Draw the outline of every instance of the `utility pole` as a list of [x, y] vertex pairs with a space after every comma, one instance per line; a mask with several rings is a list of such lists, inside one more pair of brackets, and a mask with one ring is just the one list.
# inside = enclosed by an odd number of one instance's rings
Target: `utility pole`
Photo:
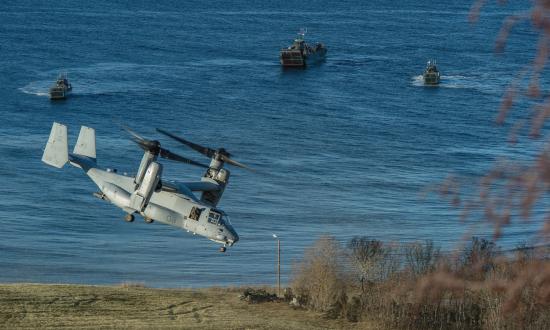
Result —
[[277, 274], [278, 278], [277, 279], [278, 293], [278, 297], [282, 296], [281, 295], [280, 289], [280, 241], [281, 240], [277, 239], [277, 249], [278, 253], [277, 264]]
[[277, 296], [279, 297], [281, 296], [280, 283], [280, 263], [281, 259], [280, 248], [280, 241], [279, 237], [275, 234], [272, 234], [273, 238], [275, 238], [277, 241]]

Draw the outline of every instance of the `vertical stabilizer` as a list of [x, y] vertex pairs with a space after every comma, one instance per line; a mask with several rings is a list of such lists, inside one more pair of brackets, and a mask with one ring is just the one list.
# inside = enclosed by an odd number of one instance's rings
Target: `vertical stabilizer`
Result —
[[78, 155], [85, 156], [91, 158], [95, 160], [96, 158], [96, 141], [95, 130], [92, 128], [84, 126], [81, 126], [81, 129], [78, 138], [77, 142], [74, 148], [73, 153]]
[[47, 164], [61, 169], [68, 160], [68, 150], [67, 131], [67, 127], [54, 121], [51, 131], [50, 135], [43, 154], [42, 161]]

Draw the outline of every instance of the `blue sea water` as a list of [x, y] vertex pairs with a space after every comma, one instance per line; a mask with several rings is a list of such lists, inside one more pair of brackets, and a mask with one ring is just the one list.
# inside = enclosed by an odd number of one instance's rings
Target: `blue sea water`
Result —
[[[530, 140], [513, 147], [506, 144], [508, 128], [493, 124], [504, 90], [535, 53], [536, 36], [527, 23], [520, 23], [514, 30], [503, 57], [494, 55], [494, 43], [503, 19], [528, 7], [526, 0], [503, 7], [488, 3], [476, 25], [468, 24], [469, 1], [291, 1], [76, 1], [21, 1], [0, 3], [0, 180], [0, 282], [62, 282], [95, 284], [139, 282], [158, 287], [176, 287], [273, 283], [276, 246], [272, 233], [282, 237], [283, 280], [290, 278], [291, 266], [320, 235], [332, 235], [343, 242], [358, 234], [386, 241], [412, 241], [430, 239], [449, 249], [459, 244], [464, 234], [491, 235], [488, 226], [460, 223], [458, 210], [436, 195], [422, 193], [451, 174], [467, 177], [475, 192], [475, 179], [488, 171], [500, 157], [528, 159], [537, 148]], [[220, 254], [215, 243], [162, 224], [124, 223], [122, 211], [92, 196], [97, 189], [78, 168], [53, 169], [39, 161], [53, 121], [67, 124], [72, 146], [82, 124], [97, 130], [98, 164], [130, 173], [136, 172], [142, 153], [120, 128], [126, 124], [148, 137], [159, 138], [154, 127], [160, 127], [212, 147], [224, 146], [240, 161], [258, 170], [253, 173], [233, 168], [231, 180], [220, 205], [229, 215], [242, 240], [225, 254]], [[288, 45], [301, 26], [308, 29], [307, 39], [326, 43], [329, 50], [326, 62], [303, 70], [281, 70], [277, 50]], [[62, 102], [49, 102], [47, 89], [60, 72], [67, 72], [74, 88], [72, 97]], [[510, 247], [532, 238], [541, 224], [536, 221], [511, 226], [500, 244]], [[203, 170], [165, 161], [165, 178], [186, 181], [200, 178]], [[437, 89], [422, 86], [420, 75], [428, 58], [437, 58], [443, 81]], [[164, 138], [165, 147], [200, 161], [208, 160]], [[524, 110], [530, 106], [522, 100], [515, 107]]]

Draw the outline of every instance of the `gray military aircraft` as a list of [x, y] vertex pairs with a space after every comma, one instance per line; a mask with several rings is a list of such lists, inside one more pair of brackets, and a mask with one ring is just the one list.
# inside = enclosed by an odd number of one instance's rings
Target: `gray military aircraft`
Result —
[[[124, 128], [131, 136], [132, 140], [145, 151], [136, 175], [132, 176], [117, 174], [116, 170], [99, 168], [96, 159], [96, 146], [95, 129], [82, 126], [72, 154], [68, 150], [67, 126], [54, 122], [41, 160], [47, 164], [61, 169], [67, 162], [82, 169], [101, 190], [93, 195], [111, 203], [126, 212], [125, 220], [132, 223], [135, 214], [141, 215], [148, 224], [156, 221], [183, 229], [221, 244], [220, 251], [225, 252], [227, 246], [232, 246], [240, 239], [225, 212], [216, 207], [221, 198], [231, 173], [223, 167], [225, 163], [239, 167], [249, 169], [244, 165], [230, 158], [230, 154], [222, 148], [216, 150], [193, 143], [163, 130], [157, 129], [157, 131], [212, 159], [208, 166], [176, 154], [161, 146], [159, 141], [146, 139], [128, 128]], [[199, 182], [177, 182], [161, 180], [163, 165], [156, 160], [160, 157], [205, 168], [206, 172]], [[193, 192], [201, 192], [200, 200]]]

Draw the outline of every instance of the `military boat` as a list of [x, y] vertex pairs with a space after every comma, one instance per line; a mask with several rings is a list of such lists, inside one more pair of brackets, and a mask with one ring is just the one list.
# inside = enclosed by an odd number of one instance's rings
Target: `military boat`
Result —
[[435, 85], [439, 84], [440, 80], [440, 73], [437, 68], [436, 63], [434, 60], [429, 60], [427, 63], [426, 69], [424, 70], [423, 75], [424, 84], [427, 85]]
[[323, 60], [326, 57], [327, 49], [322, 43], [318, 43], [313, 46], [311, 46], [305, 42], [305, 31], [301, 30], [291, 46], [280, 50], [280, 62], [283, 67], [304, 67], [309, 64]]
[[66, 99], [66, 97], [70, 94], [72, 90], [72, 86], [69, 82], [66, 74], [62, 74], [57, 78], [56, 82], [49, 90], [50, 99], [55, 100]]

